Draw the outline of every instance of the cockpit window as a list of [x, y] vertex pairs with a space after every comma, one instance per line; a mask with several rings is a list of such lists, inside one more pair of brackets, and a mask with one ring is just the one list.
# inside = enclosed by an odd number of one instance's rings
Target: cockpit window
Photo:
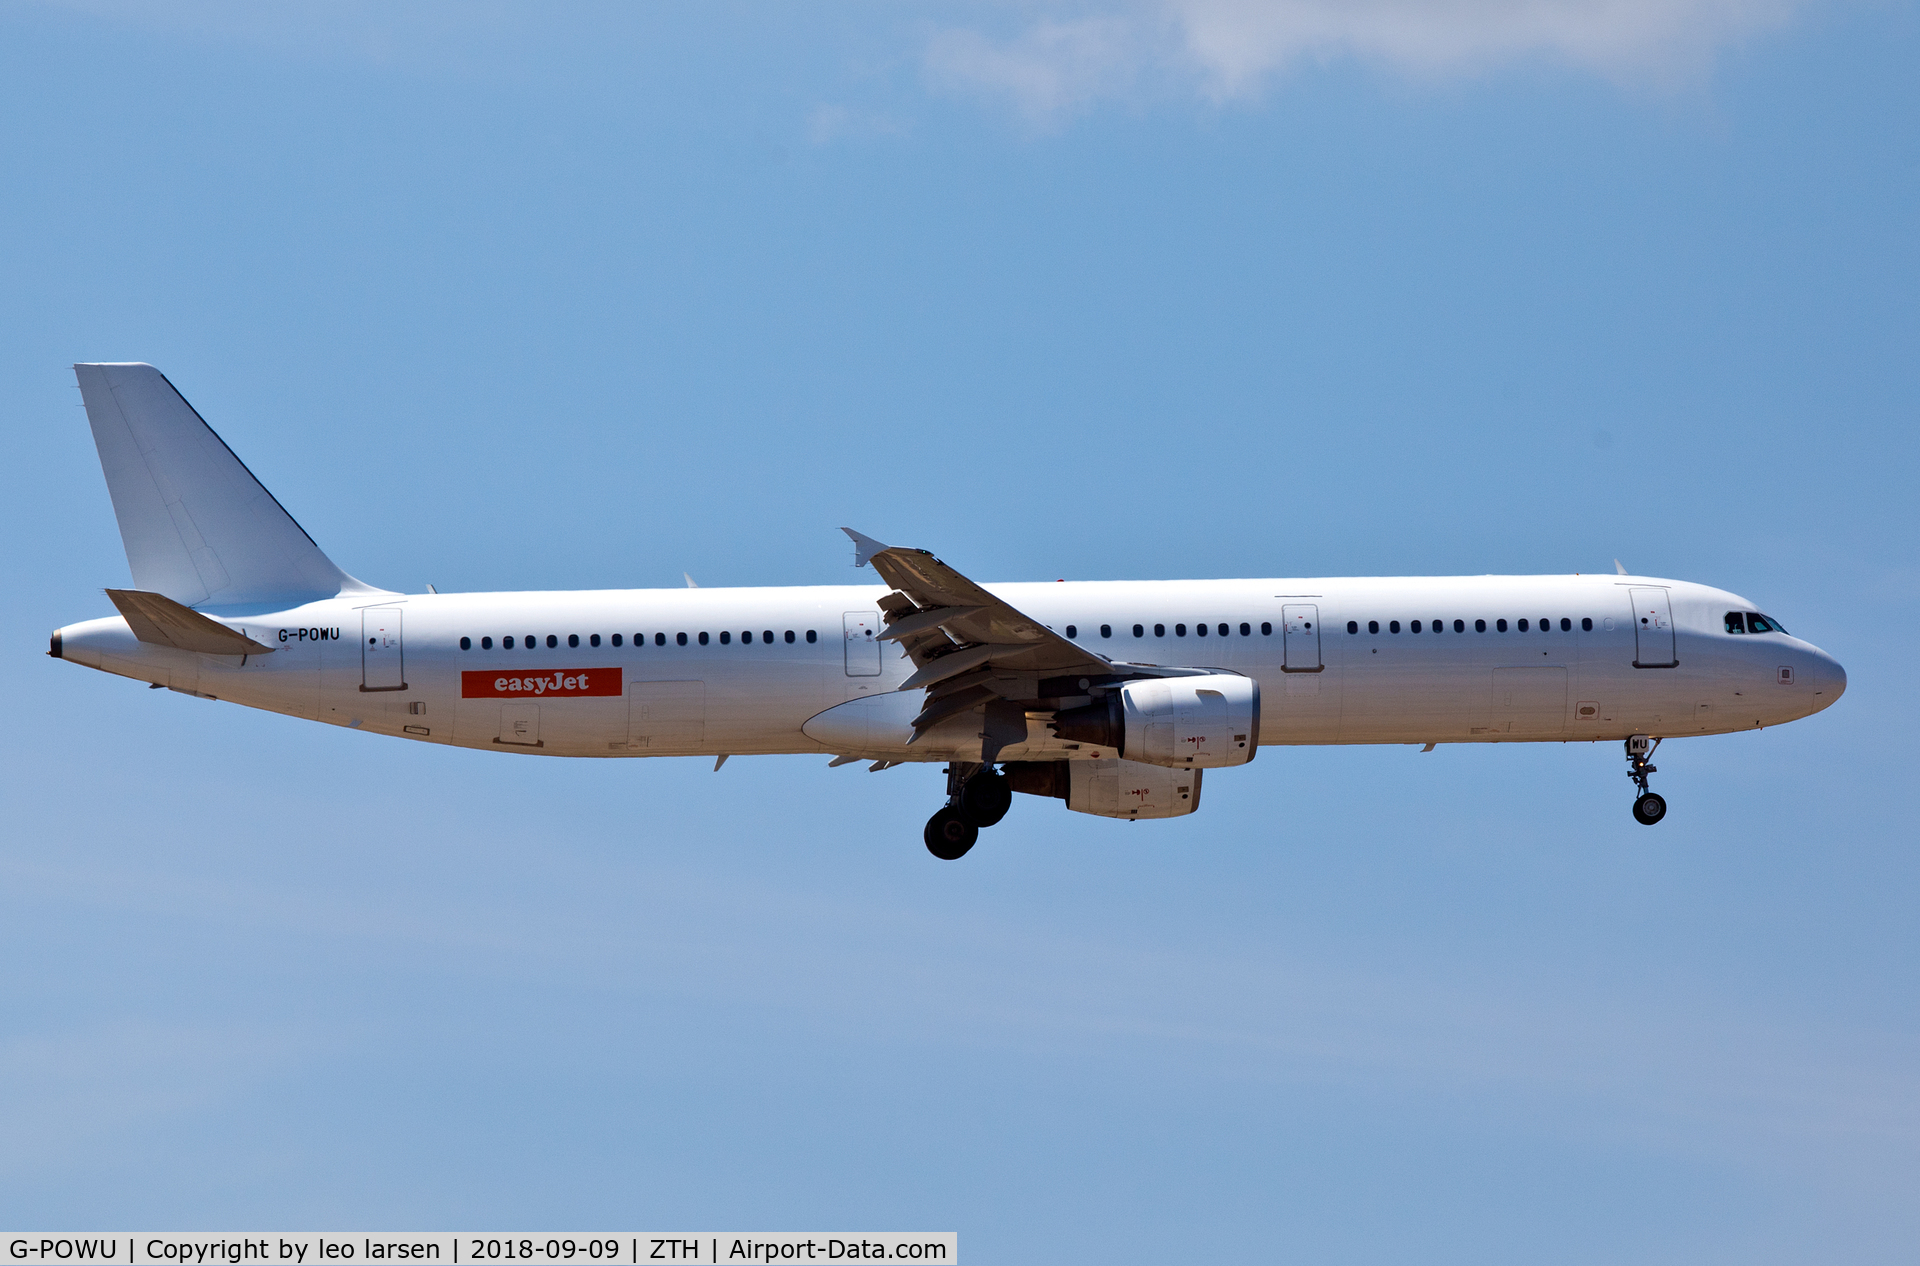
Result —
[[1727, 612], [1725, 616], [1725, 631], [1732, 634], [1743, 634], [1747, 632], [1742, 612]]
[[1748, 612], [1746, 616], [1749, 632], [1756, 633], [1775, 632], [1786, 633], [1785, 629], [1777, 622], [1768, 617], [1758, 613]]

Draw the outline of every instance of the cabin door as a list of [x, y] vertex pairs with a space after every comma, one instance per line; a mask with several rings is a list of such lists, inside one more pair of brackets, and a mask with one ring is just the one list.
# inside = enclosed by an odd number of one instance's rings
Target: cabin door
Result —
[[878, 610], [843, 613], [843, 630], [846, 675], [855, 677], [878, 676], [882, 671], [881, 654], [883, 645], [877, 640], [881, 629]]
[[1319, 618], [1316, 604], [1288, 604], [1283, 606], [1284, 671], [1291, 673], [1316, 673], [1322, 670]]
[[402, 638], [402, 609], [398, 607], [363, 608], [363, 626], [361, 644], [363, 659], [363, 682], [361, 688], [363, 692], [405, 690]]
[[1634, 610], [1634, 625], [1636, 636], [1636, 654], [1633, 663], [1636, 668], [1665, 668], [1676, 666], [1675, 641], [1670, 612], [1669, 591], [1663, 588], [1631, 588], [1630, 592]]

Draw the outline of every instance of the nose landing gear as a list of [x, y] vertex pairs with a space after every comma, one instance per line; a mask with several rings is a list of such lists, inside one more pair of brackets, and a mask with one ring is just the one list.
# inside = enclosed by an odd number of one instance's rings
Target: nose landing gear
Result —
[[1651, 791], [1648, 785], [1650, 775], [1657, 772], [1657, 767], [1651, 764], [1651, 758], [1662, 740], [1658, 737], [1635, 735], [1626, 740], [1626, 757], [1630, 766], [1629, 775], [1641, 793], [1633, 803], [1632, 811], [1635, 821], [1650, 826], [1662, 821], [1667, 811], [1667, 804], [1663, 797]]
[[965, 854], [977, 840], [979, 830], [997, 824], [1011, 808], [1012, 790], [1006, 777], [991, 766], [978, 763], [956, 762], [948, 766], [948, 803], [930, 818], [923, 833], [924, 841], [930, 853], [941, 860], [956, 860]]

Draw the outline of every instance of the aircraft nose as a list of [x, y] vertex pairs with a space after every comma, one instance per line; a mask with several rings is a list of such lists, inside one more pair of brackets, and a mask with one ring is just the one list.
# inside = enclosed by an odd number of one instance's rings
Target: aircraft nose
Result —
[[1848, 681], [1846, 671], [1833, 656], [1817, 648], [1812, 648], [1810, 654], [1819, 709], [1829, 706], [1845, 692]]

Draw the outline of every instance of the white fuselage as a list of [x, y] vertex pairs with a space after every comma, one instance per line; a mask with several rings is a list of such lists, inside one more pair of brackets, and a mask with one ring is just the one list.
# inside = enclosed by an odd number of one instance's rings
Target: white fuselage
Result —
[[[921, 692], [892, 693], [914, 669], [892, 642], [877, 642], [883, 584], [850, 586], [348, 596], [282, 610], [202, 608], [274, 652], [243, 657], [191, 653], [138, 641], [120, 617], [78, 623], [57, 633], [54, 653], [95, 668], [222, 700], [388, 735], [495, 751], [565, 756], [828, 753], [920, 760], [964, 759], [979, 752], [978, 724], [960, 720], [905, 747]], [[1214, 668], [1255, 677], [1263, 694], [1259, 744], [1426, 743], [1593, 740], [1719, 733], [1779, 724], [1828, 707], [1845, 688], [1845, 672], [1820, 649], [1783, 633], [1729, 634], [1723, 617], [1754, 605], [1728, 592], [1685, 582], [1611, 575], [1001, 584], [986, 587], [997, 597], [1115, 663]], [[1026, 744], [1005, 748], [1001, 760], [1101, 756], [1061, 743], [1035, 715]]]

